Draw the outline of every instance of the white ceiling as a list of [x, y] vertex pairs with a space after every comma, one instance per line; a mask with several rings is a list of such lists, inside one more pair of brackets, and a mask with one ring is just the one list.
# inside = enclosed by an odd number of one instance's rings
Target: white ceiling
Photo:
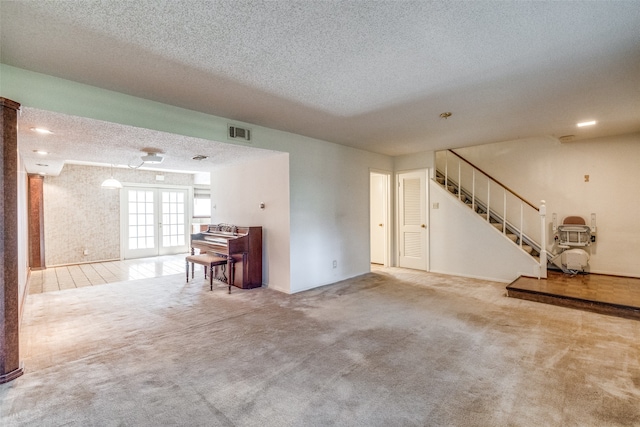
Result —
[[[405, 154], [541, 136], [575, 135], [579, 139], [640, 131], [640, 3], [636, 1], [509, 1], [195, 1], [0, 1], [2, 63], [198, 111], [390, 155]], [[599, 121], [595, 127], [576, 129], [576, 122], [591, 119]], [[453, 113], [449, 120], [438, 117], [445, 110]], [[78, 120], [66, 122], [69, 135]], [[93, 151], [94, 156], [108, 155], [97, 147]], [[44, 112], [30, 111], [33, 121]]]
[[[54, 176], [60, 173], [65, 163], [87, 164], [180, 172], [186, 173], [201, 172], [209, 172], [215, 167], [267, 157], [277, 153], [273, 151], [195, 138], [74, 116], [26, 107], [22, 107], [20, 112], [18, 135], [19, 148], [28, 173], [43, 173]], [[150, 152], [157, 153], [164, 157], [161, 164], [142, 165], [141, 157]], [[42, 135], [31, 129], [43, 126], [47, 129], [55, 129], [55, 133]], [[207, 159], [193, 160], [197, 155], [205, 155]], [[47, 155], [41, 155], [35, 152], [43, 149], [47, 151]]]

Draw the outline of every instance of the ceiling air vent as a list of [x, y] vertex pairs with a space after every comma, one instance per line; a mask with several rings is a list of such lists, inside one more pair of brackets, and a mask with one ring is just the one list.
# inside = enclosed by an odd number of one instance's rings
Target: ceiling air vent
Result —
[[251, 133], [250, 129], [241, 128], [236, 126], [230, 125], [229, 124], [228, 130], [229, 128], [229, 132], [228, 135], [230, 139], [234, 139], [238, 140], [249, 141], [251, 140]]

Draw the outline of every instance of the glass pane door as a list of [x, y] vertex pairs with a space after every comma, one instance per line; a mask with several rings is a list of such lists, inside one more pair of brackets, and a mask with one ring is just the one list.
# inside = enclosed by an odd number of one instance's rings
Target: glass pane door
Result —
[[160, 189], [161, 199], [161, 216], [162, 220], [161, 225], [161, 231], [160, 254], [168, 254], [179, 253], [188, 251], [188, 244], [187, 240], [188, 226], [186, 211], [188, 194], [186, 190], [172, 190]]
[[126, 229], [127, 233], [125, 245], [125, 258], [136, 258], [140, 257], [153, 256], [158, 254], [157, 243], [157, 227], [155, 198], [155, 190], [151, 189], [144, 189], [126, 188], [126, 213], [125, 217], [127, 220]]
[[125, 187], [122, 203], [124, 226], [124, 258], [127, 259], [187, 252], [189, 248], [188, 193], [187, 189], [173, 189]]

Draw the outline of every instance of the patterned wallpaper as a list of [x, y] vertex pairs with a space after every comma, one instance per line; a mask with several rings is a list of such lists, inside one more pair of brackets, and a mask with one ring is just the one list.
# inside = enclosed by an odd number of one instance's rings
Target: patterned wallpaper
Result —
[[[45, 260], [47, 266], [117, 259], [120, 259], [120, 190], [101, 189], [101, 183], [111, 176], [111, 168], [66, 164], [59, 176], [44, 177], [44, 219], [45, 241]], [[193, 174], [164, 173], [126, 169], [113, 169], [113, 177], [124, 183], [180, 185], [193, 186]], [[162, 174], [166, 179], [161, 182], [155, 181], [158, 174]], [[88, 255], [82, 254], [86, 248]]]

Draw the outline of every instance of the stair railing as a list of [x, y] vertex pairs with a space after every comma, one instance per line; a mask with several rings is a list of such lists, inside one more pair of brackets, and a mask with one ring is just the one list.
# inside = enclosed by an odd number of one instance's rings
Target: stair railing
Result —
[[546, 221], [546, 204], [545, 200], [542, 200], [539, 210], [541, 228], [540, 263], [540, 271], [539, 269], [538, 279], [543, 278], [547, 278], [547, 260], [548, 254], [546, 250], [546, 246], [545, 242], [547, 241], [546, 230], [547, 232]]
[[499, 221], [502, 226], [502, 232], [506, 235], [508, 230], [514, 230], [517, 237], [518, 244], [522, 249], [523, 241], [534, 247], [540, 254], [540, 272], [538, 277], [546, 277], [547, 255], [545, 245], [537, 242], [546, 242], [546, 228], [545, 223], [546, 207], [543, 202], [539, 208], [452, 150], [436, 151], [436, 170], [444, 172], [444, 185], [461, 201], [470, 199], [470, 206], [473, 211], [486, 214], [486, 222]]

